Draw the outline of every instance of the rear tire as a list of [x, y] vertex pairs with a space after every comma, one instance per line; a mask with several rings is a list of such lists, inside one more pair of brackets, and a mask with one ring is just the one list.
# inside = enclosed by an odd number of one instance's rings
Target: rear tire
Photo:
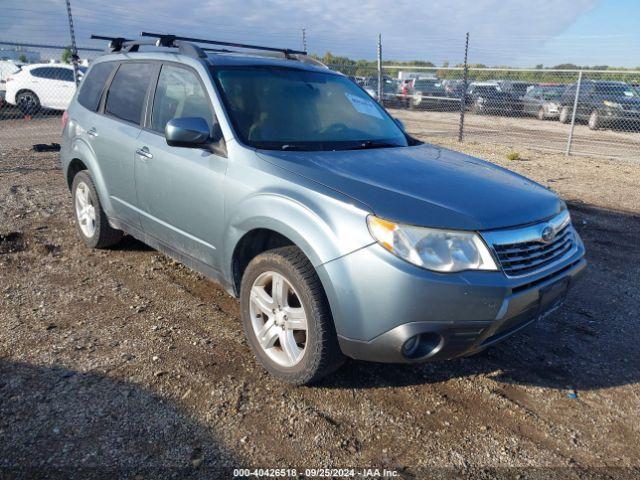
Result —
[[23, 114], [24, 115], [33, 115], [39, 112], [41, 107], [39, 98], [34, 92], [27, 90], [19, 93], [16, 97], [16, 104]]
[[121, 239], [123, 235], [122, 231], [114, 229], [110, 226], [105, 213], [101, 206], [97, 192], [91, 177], [87, 170], [82, 170], [74, 177], [72, 185], [72, 195], [77, 229], [86, 246], [99, 249], [109, 247], [118, 243]]
[[594, 109], [591, 113], [589, 117], [588, 124], [589, 129], [592, 130], [597, 130], [602, 127], [602, 123], [598, 111]]
[[287, 246], [262, 253], [253, 259], [247, 267], [242, 279], [240, 297], [241, 317], [246, 337], [259, 362], [267, 371], [280, 380], [295, 385], [305, 385], [316, 381], [339, 368], [344, 361], [344, 357], [340, 350], [329, 306], [323, 288], [315, 270], [305, 255], [296, 246]]
[[567, 106], [562, 106], [559, 116], [559, 121], [562, 123], [566, 124], [570, 122], [571, 120], [571, 115], [570, 108]]

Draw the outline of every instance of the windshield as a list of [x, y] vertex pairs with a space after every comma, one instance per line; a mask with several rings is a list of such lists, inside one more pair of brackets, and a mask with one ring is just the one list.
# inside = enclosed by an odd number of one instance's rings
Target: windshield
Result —
[[491, 95], [491, 94], [495, 95], [499, 93], [499, 91], [497, 87], [489, 86], [479, 86], [474, 89], [474, 93], [477, 94]]
[[541, 93], [544, 99], [549, 100], [559, 99], [562, 95], [565, 89], [565, 86], [549, 86], [547, 87], [541, 87]]
[[365, 92], [346, 77], [330, 73], [267, 66], [211, 67], [212, 73], [218, 85], [231, 120], [238, 134], [246, 144], [262, 149], [329, 150], [407, 146], [407, 138], [391, 117]]
[[517, 94], [524, 95], [527, 91], [531, 85], [529, 84], [512, 84], [509, 89], [513, 92]]
[[596, 94], [603, 95], [632, 97], [636, 97], [639, 95], [631, 87], [625, 84], [596, 84], [595, 91]]

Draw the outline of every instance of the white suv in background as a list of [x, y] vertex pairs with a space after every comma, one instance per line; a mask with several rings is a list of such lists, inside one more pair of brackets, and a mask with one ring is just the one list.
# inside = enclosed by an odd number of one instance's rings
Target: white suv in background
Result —
[[11, 60], [0, 60], [0, 106], [2, 106], [5, 97], [6, 85], [6, 78], [11, 74], [18, 71], [20, 68], [16, 63]]
[[[6, 96], [5, 101], [10, 104], [18, 106], [24, 114], [34, 114], [42, 108], [56, 110], [65, 110], [69, 105], [76, 91], [73, 69], [72, 65], [56, 64], [30, 64], [22, 67], [19, 71], [9, 75], [6, 79]], [[84, 71], [84, 67], [79, 67], [80, 74]]]

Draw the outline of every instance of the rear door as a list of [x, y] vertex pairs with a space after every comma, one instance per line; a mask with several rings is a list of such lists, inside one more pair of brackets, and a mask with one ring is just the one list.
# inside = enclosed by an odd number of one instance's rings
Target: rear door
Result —
[[42, 107], [60, 110], [67, 108], [75, 91], [75, 86], [73, 82], [73, 74], [72, 70], [62, 67], [39, 67], [31, 70], [33, 89], [40, 101]]
[[102, 100], [100, 111], [103, 115], [92, 115], [91, 122], [85, 126], [92, 147], [98, 159], [108, 189], [113, 211], [112, 215], [130, 229], [140, 229], [140, 220], [138, 212], [134, 172], [135, 153], [141, 128], [145, 104], [152, 78], [159, 67], [154, 63], [148, 61], [122, 62], [118, 67]]
[[217, 251], [221, 238], [224, 215], [224, 201], [223, 188], [228, 159], [205, 148], [188, 148], [168, 146], [164, 134], [166, 123], [173, 118], [186, 117], [200, 117], [206, 120], [212, 132], [217, 122], [205, 85], [197, 72], [187, 66], [166, 62], [162, 67], [151, 103], [152, 107], [147, 118], [148, 125], [140, 134], [135, 148], [145, 153], [136, 157], [135, 168], [136, 183], [140, 205], [142, 226], [145, 232], [171, 248], [215, 268], [219, 267]]

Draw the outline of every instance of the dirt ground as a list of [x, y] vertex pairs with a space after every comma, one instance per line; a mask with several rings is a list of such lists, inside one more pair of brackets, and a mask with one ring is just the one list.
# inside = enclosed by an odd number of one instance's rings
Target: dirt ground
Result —
[[[409, 366], [350, 362], [330, 378], [313, 387], [295, 388], [276, 382], [257, 365], [242, 335], [237, 302], [208, 280], [130, 238], [111, 250], [91, 251], [84, 247], [76, 235], [69, 194], [57, 165], [57, 153], [38, 153], [4, 142], [0, 148], [0, 478], [230, 478], [232, 468], [259, 467], [298, 468], [351, 467], [395, 469], [403, 478], [632, 478], [640, 474], [640, 328], [640, 163], [552, 155], [520, 148], [521, 160], [506, 161], [507, 148], [452, 141], [449, 145], [483, 157], [531, 177], [556, 190], [569, 201], [572, 217], [588, 248], [589, 270], [559, 311], [538, 324], [475, 357], [448, 362]], [[408, 122], [419, 134], [421, 125]]]

